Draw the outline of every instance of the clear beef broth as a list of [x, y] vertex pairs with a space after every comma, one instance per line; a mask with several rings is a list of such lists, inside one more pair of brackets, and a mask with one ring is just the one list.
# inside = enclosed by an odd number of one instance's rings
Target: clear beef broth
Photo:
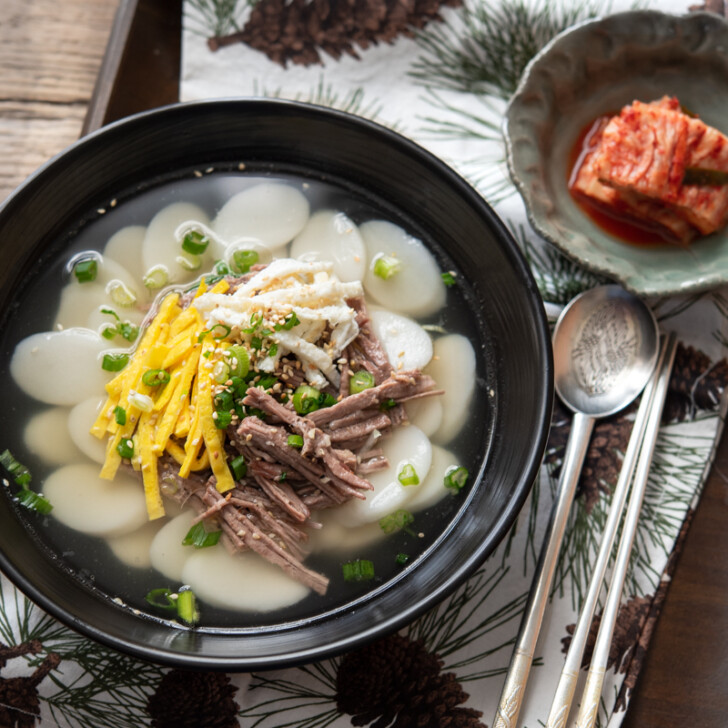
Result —
[[[104, 212], [91, 211], [86, 222], [57, 241], [56, 250], [46, 254], [30, 276], [18, 286], [17, 297], [4, 318], [2, 339], [3, 407], [0, 413], [0, 430], [3, 434], [2, 449], [7, 448], [32, 471], [32, 488], [42, 493], [44, 479], [55, 469], [34, 458], [23, 443], [23, 427], [32, 415], [49, 407], [25, 396], [14, 383], [9, 372], [9, 360], [17, 343], [31, 333], [51, 330], [62, 286], [68, 279], [67, 262], [76, 252], [101, 249], [115, 232], [128, 225], [147, 225], [157, 211], [175, 201], [192, 201], [212, 216], [235, 193], [264, 179], [283, 181], [303, 191], [314, 211], [327, 208], [344, 211], [356, 224], [378, 218], [396, 223], [427, 244], [443, 271], [452, 270], [454, 265], [413, 221], [401, 219], [384, 201], [373, 199], [344, 186], [292, 176], [259, 177], [248, 174], [218, 172], [183, 179], [168, 180], [136, 194], [120, 195], [117, 205], [107, 205]], [[326, 595], [312, 593], [292, 606], [267, 612], [235, 612], [201, 603], [200, 627], [253, 627], [306, 618], [337, 609], [386, 583], [412, 565], [440, 537], [468, 494], [463, 492], [456, 496], [447, 495], [435, 505], [415, 513], [411, 533], [400, 531], [363, 547], [309, 554], [304, 565], [331, 578]], [[77, 578], [111, 598], [155, 617], [165, 617], [146, 604], [143, 596], [152, 589], [161, 587], [180, 588], [155, 570], [130, 567], [119, 561], [102, 538], [87, 536], [59, 523], [52, 515], [45, 517], [17, 508], [20, 517], [61, 564]], [[487, 443], [492, 408], [488, 406], [487, 353], [483, 351], [472, 295], [464, 276], [457, 275], [457, 284], [447, 289], [447, 307], [418, 323], [431, 325], [434, 338], [444, 332], [462, 334], [470, 340], [476, 353], [478, 378], [469, 411], [469, 421], [448, 447], [470, 471], [469, 488], [474, 483]], [[342, 576], [342, 563], [354, 559], [368, 559], [374, 563], [377, 578], [368, 582], [347, 583]], [[407, 565], [397, 564], [397, 554], [408, 554]], [[445, 386], [459, 386], [456, 381]]]

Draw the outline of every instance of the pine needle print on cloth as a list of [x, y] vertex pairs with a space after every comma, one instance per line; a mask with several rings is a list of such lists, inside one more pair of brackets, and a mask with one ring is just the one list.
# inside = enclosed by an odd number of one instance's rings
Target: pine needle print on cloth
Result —
[[[401, 630], [359, 650], [319, 663], [253, 675], [189, 672], [142, 663], [91, 642], [63, 627], [27, 600], [3, 577], [0, 587], [0, 725], [21, 728], [59, 726], [74, 728], [185, 728], [349, 728], [482, 728], [491, 724], [505, 676], [559, 478], [572, 416], [556, 403], [547, 451], [539, 478], [512, 531], [483, 567], [441, 604]], [[548, 311], [555, 315], [575, 294], [606, 281], [561, 256], [533, 233], [506, 170], [501, 125], [504, 108], [530, 58], [561, 29], [591, 16], [630, 8], [629, 0], [615, 0], [610, 6], [589, 0], [238, 0], [184, 0], [182, 100], [237, 96], [279, 97], [330, 106], [377, 121], [413, 139], [456, 169], [492, 204], [510, 228], [530, 266]], [[616, 728], [622, 722], [669, 584], [675, 561], [708, 472], [725, 413], [728, 376], [728, 298], [718, 293], [649, 301], [664, 330], [676, 330], [680, 343], [612, 647], [598, 721], [600, 727]], [[533, 728], [543, 725], [584, 596], [637, 408], [637, 403], [596, 425], [556, 571], [553, 594], [518, 726]], [[686, 13], [689, 0], [669, 0], [658, 9]], [[599, 604], [585, 661], [589, 658], [601, 615]], [[709, 9], [724, 13], [726, 4], [711, 2]]]

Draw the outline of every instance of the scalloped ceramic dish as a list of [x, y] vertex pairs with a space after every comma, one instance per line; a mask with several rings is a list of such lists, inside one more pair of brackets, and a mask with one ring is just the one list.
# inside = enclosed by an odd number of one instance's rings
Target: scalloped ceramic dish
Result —
[[615, 279], [639, 295], [662, 295], [708, 290], [728, 282], [728, 228], [694, 242], [688, 249], [670, 245], [642, 247], [621, 241], [602, 230], [575, 204], [567, 188], [569, 157], [577, 139], [587, 125], [602, 114], [613, 112], [636, 99], [650, 101], [666, 94], [676, 96], [684, 106], [697, 113], [706, 123], [728, 133], [728, 22], [715, 15], [701, 12], [679, 17], [653, 11], [630, 11], [583, 23], [559, 35], [531, 61], [507, 110], [504, 128], [510, 173], [526, 204], [529, 220], [538, 233], [588, 269]]

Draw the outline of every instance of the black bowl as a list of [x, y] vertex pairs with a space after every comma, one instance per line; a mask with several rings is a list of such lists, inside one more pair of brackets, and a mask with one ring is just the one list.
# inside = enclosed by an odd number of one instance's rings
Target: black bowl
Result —
[[[261, 626], [181, 628], [116, 603], [90, 580], [70, 569], [60, 553], [43, 543], [43, 525], [23, 516], [11, 497], [0, 497], [0, 566], [22, 591], [60, 621], [90, 637], [136, 657], [167, 664], [205, 669], [246, 670], [279, 667], [333, 656], [399, 628], [442, 600], [480, 566], [510, 529], [537, 475], [548, 434], [553, 390], [552, 359], [549, 332], [537, 288], [513, 238], [481, 196], [437, 158], [392, 131], [347, 114], [303, 104], [269, 100], [228, 100], [176, 105], [142, 114], [108, 126], [73, 145], [29, 178], [0, 208], [0, 244], [4, 263], [0, 270], [0, 290], [5, 332], [28, 282], [50, 257], [63, 251], [76, 231], [119, 195], [154, 186], [156, 182], [210, 168], [237, 170], [240, 162], [255, 174], [291, 174], [336, 183], [369, 200], [425, 241], [444, 268], [458, 270], [474, 338], [482, 396], [476, 416], [477, 456], [469, 465], [472, 483], [439, 539], [396, 577], [343, 605], [306, 619]], [[0, 418], [0, 442], [17, 439], [12, 417]], [[1, 354], [4, 369], [15, 341], [5, 334]]]

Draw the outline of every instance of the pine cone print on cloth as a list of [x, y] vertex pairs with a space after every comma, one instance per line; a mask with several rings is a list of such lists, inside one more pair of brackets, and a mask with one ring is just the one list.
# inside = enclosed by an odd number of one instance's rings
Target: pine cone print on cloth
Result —
[[663, 417], [664, 421], [682, 421], [693, 418], [697, 410], [714, 411], [719, 407], [722, 392], [728, 382], [728, 362], [724, 359], [713, 364], [708, 356], [692, 347], [678, 345]]
[[395, 634], [345, 656], [340, 664], [337, 676], [337, 707], [340, 712], [352, 716], [351, 725], [378, 728], [485, 728], [479, 719], [482, 713], [473, 709], [458, 707], [470, 697], [463, 690], [454, 673], [441, 673], [442, 659], [426, 650], [422, 641], [412, 641], [405, 637]]
[[[615, 673], [622, 665], [625, 660], [631, 658], [631, 652], [635, 647], [652, 604], [653, 596], [633, 597], [620, 606], [613, 636], [607, 665], [607, 669], [615, 668]], [[594, 647], [601, 620], [600, 613], [592, 621], [582, 660], [582, 668], [587, 668], [591, 660]], [[562, 638], [562, 653], [567, 654], [576, 624], [571, 624], [566, 626], [567, 637]]]
[[443, 5], [460, 6], [463, 0], [257, 0], [247, 21], [241, 31], [224, 36], [210, 38], [207, 45], [214, 51], [225, 45], [241, 42], [267, 55], [271, 60], [284, 66], [290, 63], [307, 66], [322, 63], [320, 50], [337, 60], [345, 53], [358, 59], [356, 48], [365, 49], [380, 42], [391, 43], [400, 36], [412, 36], [415, 29], [420, 29], [433, 20], [441, 20], [439, 12]]
[[[60, 657], [54, 653], [49, 653], [43, 661], [29, 677], [0, 678], [0, 725], [4, 728], [33, 728], [36, 724], [36, 719], [40, 714], [40, 704], [37, 687], [50, 671], [56, 668], [60, 662]], [[42, 650], [42, 645], [36, 639], [32, 641], [11, 647], [0, 644], [0, 669], [4, 668], [9, 660], [28, 654], [39, 654]]]
[[[580, 477], [576, 497], [583, 497], [587, 513], [590, 513], [600, 496], [600, 492], [611, 493], [617, 482], [623, 458], [631, 433], [636, 405], [632, 405], [614, 416], [598, 421], [595, 426]], [[558, 463], [556, 473], [560, 471], [561, 464], [571, 425], [571, 413], [557, 400], [554, 405], [551, 428], [545, 461], [550, 464]]]
[[147, 709], [152, 720], [151, 724], [152, 728], [238, 728], [239, 724], [237, 717], [238, 707], [233, 697], [238, 688], [230, 683], [229, 676], [218, 673], [196, 672], [173, 669], [163, 677], [156, 691], [149, 699]]

